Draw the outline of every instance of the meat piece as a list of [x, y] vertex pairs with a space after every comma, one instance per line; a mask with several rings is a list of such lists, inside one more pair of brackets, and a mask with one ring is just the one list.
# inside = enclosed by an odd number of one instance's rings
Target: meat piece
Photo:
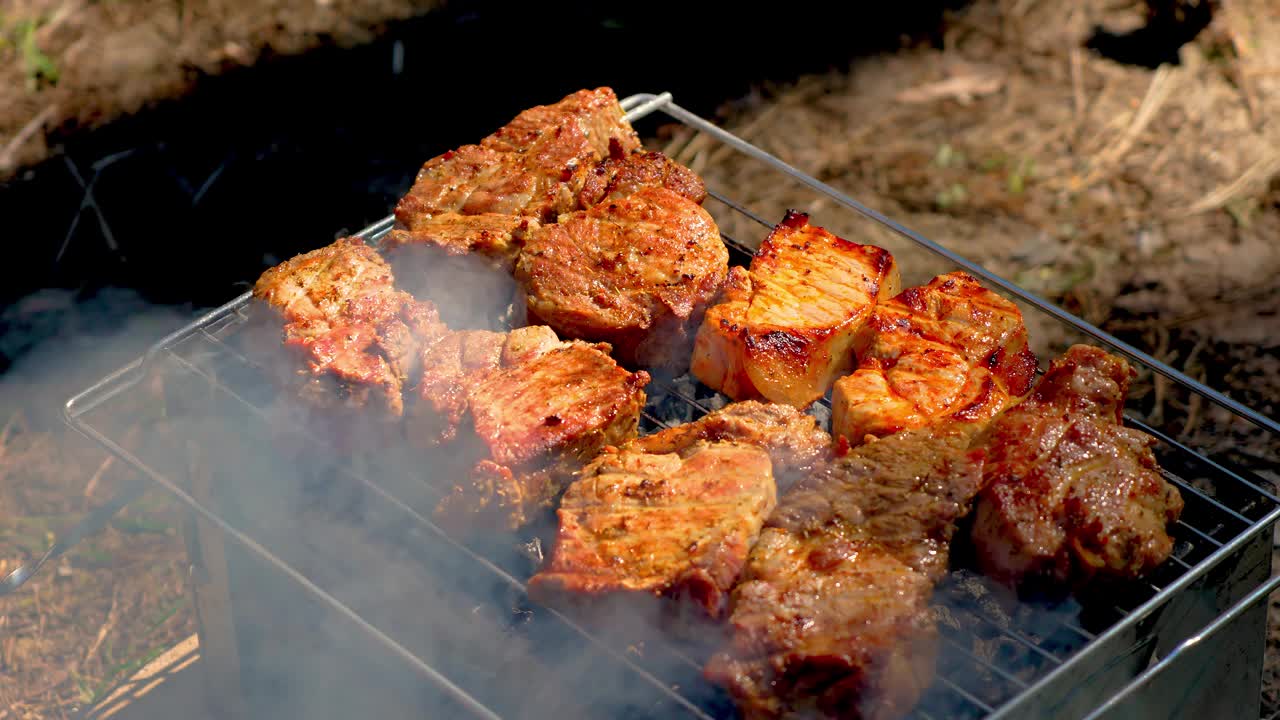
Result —
[[976, 279], [960, 271], [936, 277], [925, 286], [910, 288], [877, 306], [867, 324], [875, 337], [860, 356], [857, 371], [835, 382], [832, 409], [832, 433], [857, 446], [871, 436], [882, 436], [943, 421], [984, 423], [1029, 391], [1038, 362], [1027, 346], [1027, 335], [1020, 311], [1013, 303], [982, 286]]
[[887, 720], [907, 714], [931, 682], [936, 654], [936, 625], [929, 603], [934, 584], [946, 570], [949, 543], [956, 520], [966, 513], [981, 481], [982, 451], [967, 451], [970, 434], [953, 428], [931, 428], [901, 433], [867, 445], [827, 465], [784, 494], [749, 557], [743, 581], [731, 595], [731, 641], [707, 663], [705, 675], [728, 689], [745, 718], [830, 717]]
[[655, 151], [624, 154], [620, 145], [615, 144], [611, 149], [611, 156], [601, 163], [581, 167], [578, 172], [581, 176], [574, 181], [581, 189], [579, 193], [579, 203], [582, 208], [589, 208], [607, 200], [616, 200], [633, 194], [646, 187], [664, 187], [698, 204], [702, 203], [707, 195], [705, 184], [694, 172], [661, 153]]
[[792, 478], [810, 471], [828, 458], [831, 452], [831, 437], [817, 425], [816, 419], [789, 406], [753, 401], [744, 401], [727, 405], [692, 422], [665, 429], [637, 439], [632, 445], [651, 453], [666, 453], [679, 452], [701, 441], [720, 442], [728, 441], [754, 445], [765, 449], [771, 457], [774, 476], [782, 487], [786, 487]]
[[881, 248], [849, 242], [811, 224], [805, 214], [791, 211], [763, 242], [747, 270], [734, 268], [727, 282], [722, 301], [708, 310], [697, 334], [691, 370], [705, 384], [735, 399], [763, 398], [804, 408], [825, 394], [836, 377], [852, 369], [855, 355], [870, 340], [865, 325], [876, 303], [899, 292], [900, 273], [891, 254]]
[[713, 220], [703, 208], [666, 188], [647, 187], [630, 196], [560, 217], [558, 224], [542, 226], [530, 233], [515, 268], [529, 324], [546, 323], [562, 336], [609, 343], [621, 363], [681, 372], [687, 366], [692, 335], [709, 301], [717, 294], [727, 272], [728, 254]]
[[491, 213], [471, 215], [449, 212], [422, 218], [415, 222], [414, 229], [393, 229], [382, 239], [382, 247], [393, 266], [402, 287], [413, 294], [436, 302], [446, 323], [457, 328], [500, 328], [515, 295], [515, 285], [511, 272], [528, 231], [537, 225], [536, 220], [522, 216]]
[[400, 224], [411, 231], [420, 228], [424, 222], [441, 213], [526, 215], [548, 221], [576, 206], [576, 188], [569, 182], [578, 167], [607, 158], [611, 142], [628, 152], [639, 147], [639, 138], [623, 118], [623, 113], [612, 90], [601, 88], [573, 93], [554, 105], [531, 107], [477, 145], [466, 145], [431, 159], [422, 167], [410, 191], [398, 202], [395, 213]]
[[608, 355], [608, 346], [560, 341], [548, 327], [526, 327], [505, 334], [482, 331], [459, 332], [443, 338], [424, 353], [422, 375], [417, 386], [407, 428], [412, 442], [419, 445], [448, 444], [451, 463], [463, 466], [465, 478], [453, 486], [437, 510], [442, 522], [458, 529], [483, 529], [498, 525], [513, 529], [523, 524], [558, 495], [574, 472], [608, 445], [618, 445], [635, 436], [649, 375], [624, 371]]
[[1151, 449], [1155, 439], [1121, 424], [1123, 406], [1134, 371], [1123, 359], [1080, 344], [1055, 361], [1029, 397], [993, 421], [984, 438], [989, 459], [985, 473], [987, 485], [979, 499], [972, 534], [980, 567], [989, 575], [1012, 585], [1031, 579], [1067, 584], [1082, 583], [1097, 575], [1131, 579], [1149, 572], [1168, 559], [1174, 545], [1167, 528], [1177, 521], [1184, 504], [1179, 492], [1161, 477]]
[[382, 239], [382, 246], [393, 262], [404, 256], [412, 256], [407, 250], [422, 248], [434, 249], [447, 256], [480, 256], [491, 261], [494, 267], [507, 272], [511, 272], [528, 230], [538, 223], [529, 217], [492, 213], [469, 215], [449, 212], [420, 219], [411, 230], [393, 229]]
[[566, 491], [557, 514], [559, 529], [549, 564], [529, 581], [530, 594], [542, 602], [598, 596], [654, 595], [683, 597], [711, 618], [721, 616], [728, 592], [739, 576], [766, 516], [774, 508], [776, 492], [768, 454], [757, 446], [727, 442], [698, 442], [674, 453], [650, 453], [632, 443], [622, 449], [607, 448]]
[[314, 385], [303, 394], [315, 402], [383, 413], [390, 418], [399, 418], [403, 410], [402, 386], [414, 371], [419, 347], [446, 332], [433, 306], [397, 289], [389, 264], [360, 238], [343, 238], [325, 247], [295, 257], [264, 272], [255, 285], [253, 296], [270, 308], [284, 321], [282, 341], [306, 358], [308, 383]]

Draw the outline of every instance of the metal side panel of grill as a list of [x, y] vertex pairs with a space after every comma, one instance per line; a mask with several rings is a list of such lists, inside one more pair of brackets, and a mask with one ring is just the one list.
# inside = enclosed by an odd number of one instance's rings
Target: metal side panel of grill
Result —
[[[699, 677], [706, 646], [631, 632], [625, 622], [592, 626], [527, 601], [523, 584], [537, 566], [537, 549], [515, 536], [464, 546], [435, 526], [430, 514], [440, 491], [427, 481], [433, 461], [386, 448], [342, 456], [281, 410], [272, 381], [237, 339], [249, 320], [247, 293], [161, 340], [144, 356], [67, 401], [66, 421], [179, 498], [189, 510], [188, 541], [210, 700], [232, 716], [421, 717], [425, 708], [438, 717], [733, 717], [732, 704]], [[1014, 602], [987, 580], [961, 566], [936, 591], [943, 638], [936, 680], [914, 714], [922, 718], [1257, 716], [1271, 539], [1280, 504], [1260, 479], [1204, 456], [1134, 414], [1128, 422], [1158, 437], [1157, 458], [1186, 501], [1172, 559], [1149, 578], [1082, 599], [1050, 603]], [[784, 198], [836, 233], [891, 249], [910, 283], [950, 269], [966, 269], [1020, 304], [1034, 334], [1037, 321], [1125, 355], [1175, 392], [1235, 414], [1249, 431], [1280, 435], [1278, 425], [857, 202], [679, 107], [666, 95], [635, 95], [622, 101], [632, 122], [677, 122], [708, 138], [710, 162], [732, 164], [733, 172], [771, 173]], [[742, 264], [786, 207], [746, 198], [711, 181], [706, 206], [720, 224], [734, 264]], [[641, 431], [689, 421], [726, 400], [686, 377], [651, 384]], [[126, 447], [122, 439], [132, 425], [151, 429], [140, 443]], [[361, 233], [373, 241], [391, 228], [390, 217]], [[830, 406], [823, 400], [810, 411], [825, 423]], [[155, 385], [163, 386], [163, 402], [152, 398]], [[1042, 361], [1058, 348], [1038, 348]]]

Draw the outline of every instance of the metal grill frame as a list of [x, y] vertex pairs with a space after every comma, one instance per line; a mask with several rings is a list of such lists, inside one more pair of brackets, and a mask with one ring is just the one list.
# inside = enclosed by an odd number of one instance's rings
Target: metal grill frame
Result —
[[[1130, 416], [1129, 423], [1157, 437], [1180, 461], [1253, 497], [1248, 507], [1233, 508], [1201, 492], [1172, 472], [1165, 473], [1186, 497], [1233, 521], [1240, 529], [1226, 538], [1214, 537], [1224, 526], [1209, 530], [1182, 522], [1181, 533], [1207, 548], [1194, 563], [1183, 560], [1183, 552], [1169, 562], [1175, 576], [1136, 607], [1115, 609], [1120, 618], [1097, 635], [1074, 623], [1062, 625], [1084, 641], [1062, 659], [1036, 640], [977, 615], [976, 622], [988, 624], [1052, 668], [1029, 681], [976, 654], [960, 639], [944, 633], [944, 644], [953, 652], [968, 658], [990, 678], [1017, 688], [1003, 703], [993, 706], [941, 671], [934, 686], [973, 705], [980, 717], [1005, 718], [1058, 713], [1081, 705], [1066, 698], [1071, 688], [1105, 668], [1128, 637], [1150, 636], [1150, 624], [1193, 585], [1204, 584], [1215, 569], [1266, 539], [1280, 515], [1280, 501], [1256, 481], [1201, 455]], [[280, 558], [226, 521], [176, 481], [130, 451], [89, 420], [89, 413], [136, 387], [158, 363], [172, 359], [200, 373], [177, 349], [184, 343], [195, 341], [224, 345], [223, 336], [242, 321], [251, 296], [246, 293], [157, 341], [145, 355], [69, 399], [63, 408], [66, 422], [178, 498], [206, 525], [266, 562], [404, 661], [475, 717], [500, 717], [489, 708]], [[1280, 437], [1280, 424], [1225, 396], [944, 247], [912, 231], [675, 104], [669, 93], [633, 95], [621, 101], [631, 122], [659, 112], [799, 182], [819, 194], [935, 254], [1199, 396]], [[1086, 703], [1089, 718], [1102, 717], [1156, 682], [1177, 661], [1256, 606], [1280, 585], [1280, 575], [1260, 584], [1260, 579], [1229, 598], [1229, 607], [1206, 624], [1182, 629], [1157, 662], [1110, 680], [1110, 693]], [[353, 480], [408, 513], [438, 537], [504, 577], [522, 592], [521, 581], [446, 535], [434, 523], [369, 480], [347, 470]], [[634, 669], [639, 678], [668, 694], [675, 694], [655, 676], [566, 617], [552, 611], [569, 627]], [[656, 390], [689, 405], [696, 415], [709, 410], [699, 397], [671, 384], [658, 382]], [[770, 223], [713, 189], [711, 199], [769, 229]], [[391, 229], [395, 218], [387, 217], [358, 234], [373, 241]], [[712, 717], [678, 694], [676, 702], [695, 717]], [[751, 250], [726, 236], [725, 241], [738, 259]], [[665, 419], [648, 414], [645, 421], [662, 425]], [[930, 718], [926, 702], [916, 715]]]

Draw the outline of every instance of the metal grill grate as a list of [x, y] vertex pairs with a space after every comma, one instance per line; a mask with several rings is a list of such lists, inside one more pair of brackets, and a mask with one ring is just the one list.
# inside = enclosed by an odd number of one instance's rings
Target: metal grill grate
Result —
[[[1210, 572], [1263, 538], [1280, 514], [1280, 503], [1260, 482], [1206, 458], [1130, 416], [1129, 422], [1160, 440], [1157, 454], [1166, 475], [1187, 501], [1183, 517], [1174, 530], [1175, 556], [1150, 578], [1083, 603], [1008, 603], [990, 583], [968, 571], [955, 571], [935, 593], [942, 612], [942, 645], [935, 682], [915, 712], [920, 718], [1013, 716], [1031, 711], [1072, 713], [1072, 690], [1088, 680], [1094, 685], [1088, 708], [1120, 689], [1149, 662], [1152, 653], [1187, 636], [1200, 616], [1174, 606], [1194, 588], [1208, 585]], [[275, 391], [255, 362], [234, 341], [249, 319], [247, 294], [158, 342], [150, 353], [67, 402], [67, 420], [186, 502], [195, 512], [414, 668], [473, 717], [502, 717], [509, 703], [469, 677], [464, 667], [440, 667], [368, 619], [261, 541], [188, 493], [159, 463], [125, 450], [110, 434], [121, 429], [118, 420], [98, 420], [97, 411], [124, 397], [152, 373], [199, 387], [200, 392], [226, 400], [229, 414], [267, 434], [281, 421], [270, 413]], [[629, 653], [627, 638], [600, 638], [564, 614], [528, 605], [523, 582], [533, 566], [453, 541], [432, 522], [422, 500], [435, 498], [427, 487], [414, 499], [404, 493], [422, 480], [399, 469], [345, 466], [339, 481], [370, 496], [390, 516], [411, 527], [433, 545], [431, 564], [465, 562], [479, 569], [507, 595], [529, 638], [566, 637], [626, 670], [659, 699], [648, 708], [655, 714], [710, 718], [731, 716], [732, 708], [723, 695], [700, 680], [701, 650], [648, 638], [645, 653]], [[1063, 313], [926, 240], [912, 234], [677, 107], [665, 96], [635, 96], [623, 101], [632, 119], [660, 110], [701, 131], [839, 201], [843, 205], [971, 271], [1039, 310], [1057, 316]], [[641, 432], [695, 419], [727, 400], [689, 378], [651, 383]], [[1070, 324], [1157, 372], [1274, 432], [1274, 424], [1071, 317]], [[772, 223], [714, 189], [707, 204], [719, 222], [733, 216], [766, 233]], [[749, 263], [750, 246], [725, 234], [733, 265]], [[363, 232], [370, 240], [380, 238], [392, 226], [390, 217]], [[825, 398], [810, 411], [825, 422], [830, 410]]]

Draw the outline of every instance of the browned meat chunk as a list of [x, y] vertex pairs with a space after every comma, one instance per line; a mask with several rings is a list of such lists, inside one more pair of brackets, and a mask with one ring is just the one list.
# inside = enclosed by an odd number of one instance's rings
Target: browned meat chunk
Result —
[[608, 445], [618, 445], [635, 436], [649, 375], [624, 371], [608, 356], [608, 346], [559, 341], [547, 327], [527, 327], [503, 334], [484, 331], [458, 332], [442, 339], [424, 353], [422, 375], [409, 412], [408, 431], [412, 442], [429, 445], [452, 442], [450, 453], [467, 471], [442, 502], [438, 514], [443, 522], [459, 529], [500, 525], [515, 529], [559, 495], [573, 472]]
[[477, 145], [466, 145], [432, 159], [423, 166], [411, 190], [396, 206], [396, 218], [406, 229], [415, 230], [424, 222], [439, 213], [525, 215], [549, 221], [576, 205], [576, 191], [569, 182], [578, 167], [607, 158], [611, 142], [627, 153], [639, 147], [639, 139], [623, 118], [623, 113], [612, 90], [603, 88], [574, 92], [556, 104], [528, 109]]
[[763, 398], [804, 408], [824, 395], [836, 378], [852, 368], [855, 356], [871, 338], [865, 326], [877, 302], [897, 294], [900, 283], [899, 272], [891, 254], [878, 247], [852, 243], [808, 223], [808, 215], [791, 211], [763, 242], [747, 270], [734, 268], [726, 285], [722, 301], [708, 310], [697, 335], [691, 371], [705, 384], [735, 399]]
[[790, 479], [813, 469], [830, 456], [832, 444], [831, 437], [817, 425], [816, 419], [789, 406], [753, 401], [744, 401], [730, 404], [690, 423], [678, 425], [637, 439], [632, 445], [652, 453], [678, 452], [701, 441], [720, 442], [727, 441], [754, 445], [766, 449], [772, 461], [773, 472], [780, 485], [786, 487]]
[[561, 217], [557, 224], [543, 226], [530, 233], [515, 269], [529, 323], [545, 323], [566, 337], [610, 343], [622, 363], [678, 371], [687, 367], [693, 331], [725, 279], [728, 255], [712, 217], [697, 204], [667, 189], [649, 187], [630, 196]]
[[581, 478], [568, 487], [558, 511], [559, 529], [549, 565], [530, 580], [530, 594], [544, 602], [604, 595], [623, 596], [630, 594], [673, 596], [688, 600], [712, 618], [722, 614], [727, 594], [738, 577], [766, 516], [774, 507], [776, 493], [768, 454], [757, 446], [725, 442], [698, 442], [674, 453], [650, 453], [632, 443], [622, 449], [609, 448], [585, 469]]
[[949, 542], [957, 519], [966, 513], [981, 480], [981, 453], [967, 451], [970, 434], [949, 428], [909, 431], [871, 443], [827, 465], [784, 494], [750, 555], [744, 580], [731, 594], [731, 642], [706, 666], [706, 676], [728, 689], [746, 718], [829, 717], [887, 720], [907, 714], [932, 680], [936, 651], [936, 625], [929, 603], [933, 585], [946, 570]]
[[1127, 361], [1096, 348], [1076, 345], [1055, 361], [1030, 396], [995, 420], [984, 437], [989, 459], [986, 469], [987, 486], [980, 497], [972, 533], [980, 565], [987, 574], [1014, 585], [1027, 578], [1081, 583], [1096, 575], [1127, 578], [1144, 575], [1168, 559], [1174, 544], [1167, 530], [1178, 518], [1184, 505], [1179, 492], [1161, 477], [1151, 449], [1155, 439], [1121, 424], [1123, 406], [1133, 372]]
[[254, 287], [254, 297], [273, 309], [283, 321], [283, 343], [306, 357], [307, 382], [306, 396], [318, 402], [372, 410], [397, 419], [403, 411], [402, 386], [416, 366], [419, 348], [445, 332], [433, 305], [415, 300], [412, 296], [395, 288], [391, 269], [378, 253], [359, 238], [343, 238], [328, 246], [295, 257], [264, 272]]
[[936, 277], [925, 286], [911, 288], [876, 307], [867, 325], [875, 336], [865, 351], [859, 354], [858, 370], [836, 382], [833, 395], [832, 433], [857, 446], [869, 436], [878, 437], [939, 422], [984, 423], [1029, 391], [1038, 362], [1027, 346], [1027, 335], [1019, 308], [963, 272], [956, 272]]
[[704, 183], [694, 172], [659, 152], [652, 151], [624, 154], [619, 146], [615, 144], [609, 158], [598, 164], [581, 168], [575, 183], [580, 186], [579, 201], [582, 208], [589, 208], [607, 200], [616, 200], [634, 194], [645, 187], [664, 187], [700, 205], [705, 200], [707, 193]]

